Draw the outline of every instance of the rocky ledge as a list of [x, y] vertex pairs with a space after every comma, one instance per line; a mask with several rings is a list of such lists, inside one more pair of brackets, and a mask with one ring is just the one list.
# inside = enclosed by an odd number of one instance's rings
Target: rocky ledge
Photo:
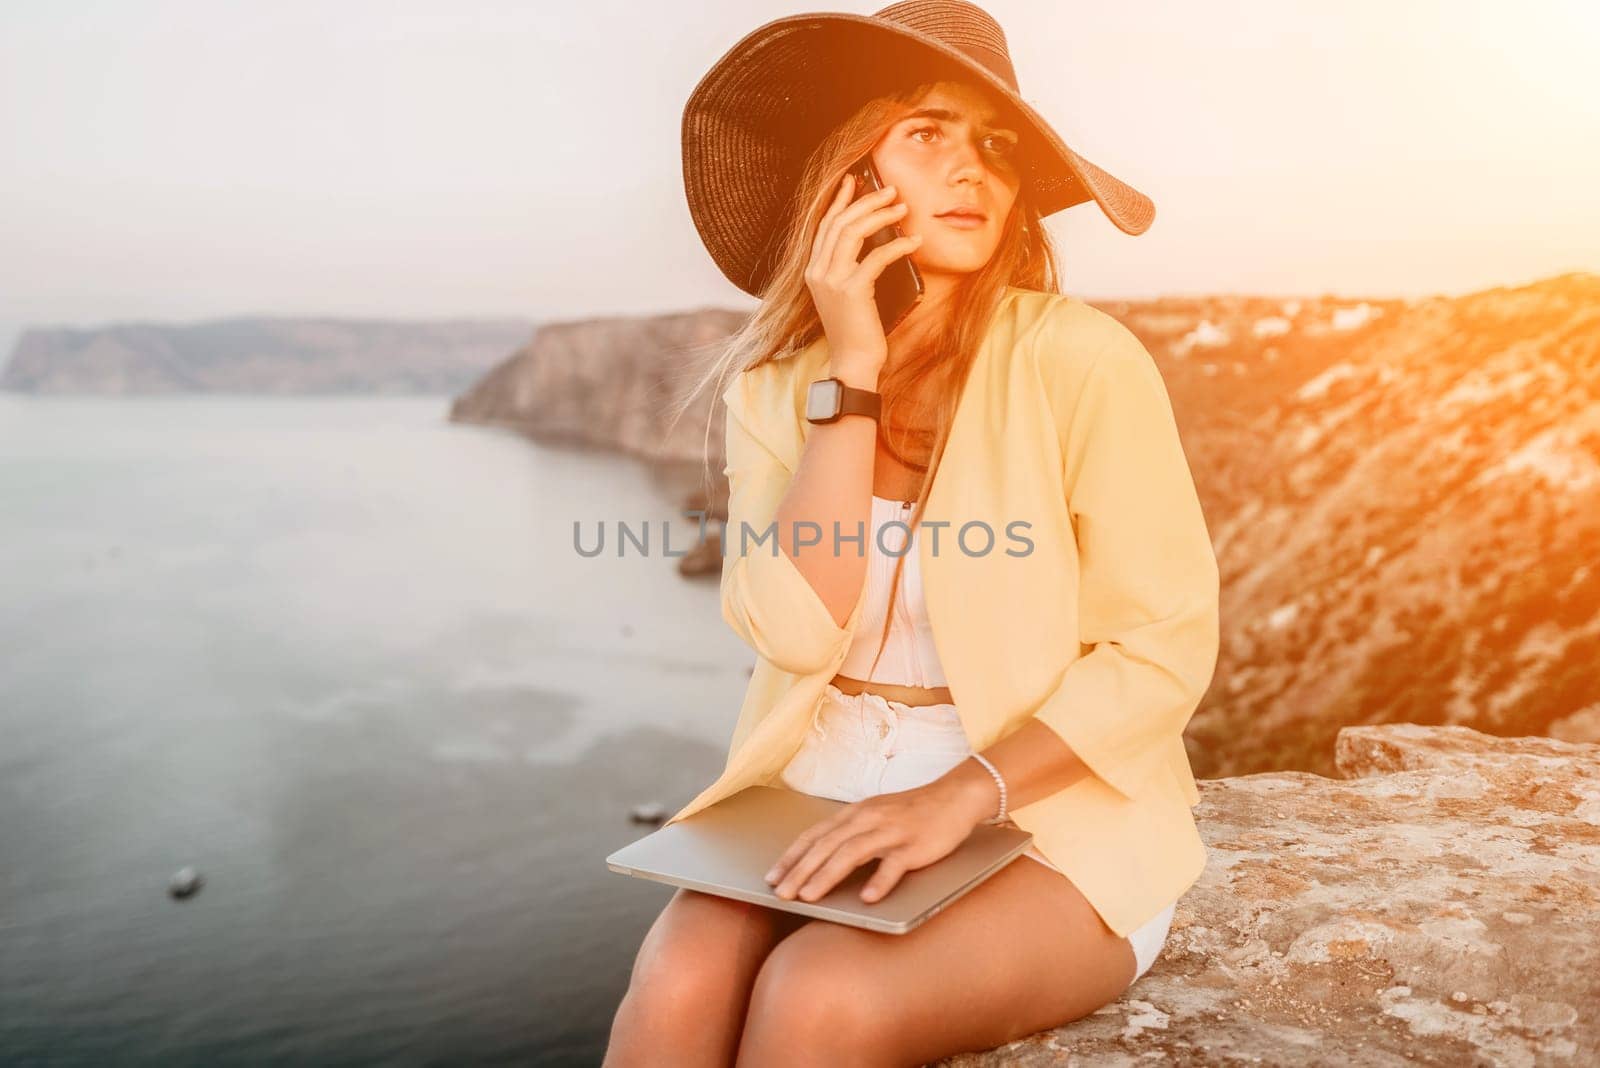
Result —
[[1178, 906], [1168, 943], [1155, 965], [1116, 1002], [1085, 1018], [992, 1051], [942, 1060], [948, 1066], [1071, 1064], [1489, 1065], [1600, 1064], [1600, 747], [1535, 737], [1500, 738], [1463, 727], [1404, 725], [1343, 728], [1336, 740], [1337, 779], [1296, 772], [1265, 773], [1203, 781], [1196, 816], [1211, 852], [1208, 868]]

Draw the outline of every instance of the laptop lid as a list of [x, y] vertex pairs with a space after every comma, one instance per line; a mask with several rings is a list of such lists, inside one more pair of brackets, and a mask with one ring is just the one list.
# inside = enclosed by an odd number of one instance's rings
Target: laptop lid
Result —
[[678, 822], [661, 828], [607, 856], [607, 867], [616, 872], [877, 931], [898, 934], [908, 933], [1023, 853], [1032, 842], [1031, 834], [1012, 827], [981, 825], [950, 854], [931, 865], [905, 873], [884, 898], [870, 904], [859, 899], [860, 889], [878, 865], [871, 859], [841, 880], [826, 896], [814, 902], [777, 897], [763, 876], [802, 831], [849, 804], [780, 787], [751, 786]]

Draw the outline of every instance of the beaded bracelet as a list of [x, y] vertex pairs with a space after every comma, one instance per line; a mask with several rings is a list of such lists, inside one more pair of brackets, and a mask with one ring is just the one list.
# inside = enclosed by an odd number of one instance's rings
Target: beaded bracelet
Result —
[[1007, 789], [1003, 777], [990, 761], [981, 754], [975, 752], [970, 754], [987, 769], [995, 780], [999, 788], [1000, 796], [999, 811], [995, 816], [982, 820], [984, 824], [993, 825], [1005, 822], [1007, 818]]

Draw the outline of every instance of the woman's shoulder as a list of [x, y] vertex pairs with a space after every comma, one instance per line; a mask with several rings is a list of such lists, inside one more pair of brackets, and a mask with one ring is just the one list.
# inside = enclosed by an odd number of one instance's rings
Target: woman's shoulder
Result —
[[1107, 352], [1124, 359], [1147, 353], [1137, 335], [1113, 315], [1077, 297], [1067, 294], [1008, 287], [1016, 326], [1015, 337], [1046, 359], [1080, 361]]
[[1099, 367], [1102, 374], [1160, 376], [1152, 357], [1139, 337], [1115, 316], [1073, 295], [1009, 287], [1017, 355], [1052, 393], [1052, 398], [1069, 403], [1079, 392], [1092, 369]]

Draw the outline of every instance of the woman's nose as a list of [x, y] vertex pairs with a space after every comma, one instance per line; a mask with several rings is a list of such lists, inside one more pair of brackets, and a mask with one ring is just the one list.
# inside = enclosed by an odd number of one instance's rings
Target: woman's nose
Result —
[[985, 169], [981, 154], [974, 146], [969, 143], [953, 150], [958, 155], [952, 163], [952, 183], [961, 181], [976, 182], [982, 181]]

